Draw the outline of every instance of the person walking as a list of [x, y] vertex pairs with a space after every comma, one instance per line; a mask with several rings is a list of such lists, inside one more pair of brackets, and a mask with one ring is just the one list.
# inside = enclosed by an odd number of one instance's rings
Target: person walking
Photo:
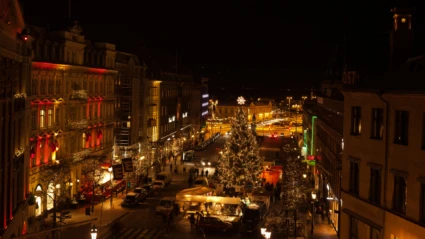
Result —
[[207, 168], [207, 170], [205, 172], [206, 177], [208, 177], [209, 172]]
[[171, 162], [170, 163], [170, 172], [172, 172], [173, 166]]
[[202, 169], [201, 173], [201, 177], [205, 176], [204, 175], [204, 170]]
[[191, 232], [192, 234], [195, 228], [195, 217], [193, 213], [192, 213], [189, 218], [191, 226]]

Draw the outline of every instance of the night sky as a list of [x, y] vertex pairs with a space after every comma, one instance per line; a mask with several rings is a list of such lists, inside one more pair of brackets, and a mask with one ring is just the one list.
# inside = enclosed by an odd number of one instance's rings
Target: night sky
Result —
[[[274, 1], [238, 1], [234, 0], [218, 1], [125, 1], [71, 0], [71, 20], [78, 20], [84, 30], [83, 34], [90, 40], [107, 41], [117, 44], [118, 50], [137, 52], [148, 49], [158, 55], [167, 55], [174, 60], [177, 51], [179, 63], [215, 79], [214, 83], [220, 85], [227, 84], [274, 87], [310, 87], [319, 84], [335, 52], [337, 44], [342, 53], [344, 32], [346, 36], [346, 59], [356, 65], [360, 62], [369, 66], [378, 60], [374, 55], [382, 55], [388, 44], [388, 33], [391, 27], [390, 8], [401, 5], [395, 1], [288, 1], [284, 0]], [[21, 0], [25, 19], [28, 23], [42, 26], [60, 21], [68, 18], [68, 0]], [[411, 1], [407, 5], [417, 7], [414, 16], [414, 26], [420, 39], [424, 30], [424, 1], [417, 1], [423, 6]]]

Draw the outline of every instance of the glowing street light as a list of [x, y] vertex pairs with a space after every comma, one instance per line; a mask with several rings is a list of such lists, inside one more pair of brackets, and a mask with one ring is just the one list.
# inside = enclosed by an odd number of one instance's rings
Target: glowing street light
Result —
[[308, 176], [305, 174], [302, 175], [304, 179], [305, 178]]
[[97, 229], [95, 225], [93, 225], [90, 231], [91, 239], [96, 239], [97, 237]]

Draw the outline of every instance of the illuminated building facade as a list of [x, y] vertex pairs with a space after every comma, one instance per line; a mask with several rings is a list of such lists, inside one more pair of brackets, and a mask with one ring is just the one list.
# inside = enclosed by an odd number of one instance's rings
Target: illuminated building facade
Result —
[[[114, 143], [114, 86], [117, 76], [115, 64], [115, 45], [106, 43], [91, 43], [81, 34], [82, 30], [78, 24], [75, 23], [68, 28], [48, 31], [42, 28], [32, 26], [31, 31], [34, 38], [32, 69], [28, 98], [31, 104], [29, 138], [30, 151], [29, 160], [30, 175], [29, 180], [29, 191], [35, 195], [35, 205], [29, 211], [29, 216], [38, 216], [54, 207], [52, 198], [57, 196], [74, 199], [82, 188], [89, 170], [98, 170], [93, 168], [89, 169], [84, 166], [88, 156], [98, 158], [100, 162], [110, 162]], [[59, 185], [53, 185], [51, 180], [42, 177], [40, 171], [43, 170], [43, 165], [60, 164], [66, 162], [72, 163], [70, 176]], [[66, 188], [64, 195], [58, 195], [54, 188]], [[105, 170], [105, 174], [108, 181], [110, 174]]]
[[163, 164], [165, 156], [170, 153], [170, 139], [186, 140], [190, 138], [195, 126], [199, 127], [201, 123], [201, 85], [195, 82], [192, 76], [187, 74], [179, 74], [167, 72], [153, 71], [149, 70], [148, 85], [148, 97], [147, 101], [148, 117], [147, 137], [152, 146], [154, 157], [158, 162]]
[[3, 13], [0, 17], [0, 225], [0, 238], [9, 238], [13, 235], [20, 235], [26, 232], [27, 220], [26, 210], [29, 204], [28, 185], [28, 165], [29, 149], [27, 140], [29, 136], [27, 127], [29, 119], [28, 92], [28, 83], [30, 75], [31, 61], [29, 56], [31, 39], [29, 39], [18, 1], [0, 1], [0, 5]]
[[[260, 99], [255, 101], [247, 101], [243, 106], [242, 104], [242, 108], [248, 115], [248, 121], [252, 121], [252, 116], [255, 115], [256, 117], [256, 121], [259, 122], [272, 118], [273, 105], [271, 101], [263, 100]], [[222, 119], [226, 119], [232, 117], [234, 117], [236, 113], [240, 106], [236, 101], [219, 101], [217, 107], [218, 117]]]
[[[325, 202], [328, 210], [329, 210], [329, 217], [336, 231], [338, 231], [339, 227], [340, 218], [339, 218], [341, 198], [340, 194], [341, 172], [341, 161], [344, 144], [343, 137], [343, 126], [344, 104], [342, 94], [335, 90], [333, 94], [324, 94], [317, 98], [317, 110], [315, 147], [316, 147], [314, 154], [316, 165], [315, 180], [316, 186], [319, 190], [318, 198]], [[322, 82], [322, 84], [322, 90], [324, 87]]]

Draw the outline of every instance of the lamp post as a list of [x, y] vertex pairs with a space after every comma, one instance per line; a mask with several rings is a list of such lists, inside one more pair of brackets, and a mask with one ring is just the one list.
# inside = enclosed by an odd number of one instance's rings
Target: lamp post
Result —
[[111, 191], [110, 200], [110, 205], [112, 209], [113, 201], [113, 192], [112, 177], [112, 169], [113, 171], [112, 167], [109, 167], [108, 170], [110, 174]]
[[311, 205], [312, 203], [312, 214], [311, 229], [311, 234], [313, 233], [314, 229], [314, 214], [315, 212], [314, 203], [316, 199], [316, 195], [317, 196], [315, 192], [313, 191], [311, 194], [312, 200]]
[[91, 239], [96, 239], [97, 237], [97, 229], [95, 225], [93, 225], [90, 231], [90, 233]]
[[290, 113], [289, 117], [291, 117], [291, 113], [290, 108], [291, 110], [291, 104], [290, 103], [292, 99], [292, 97], [290, 96], [288, 97], [287, 98], [289, 102], [288, 105], [289, 115]]

